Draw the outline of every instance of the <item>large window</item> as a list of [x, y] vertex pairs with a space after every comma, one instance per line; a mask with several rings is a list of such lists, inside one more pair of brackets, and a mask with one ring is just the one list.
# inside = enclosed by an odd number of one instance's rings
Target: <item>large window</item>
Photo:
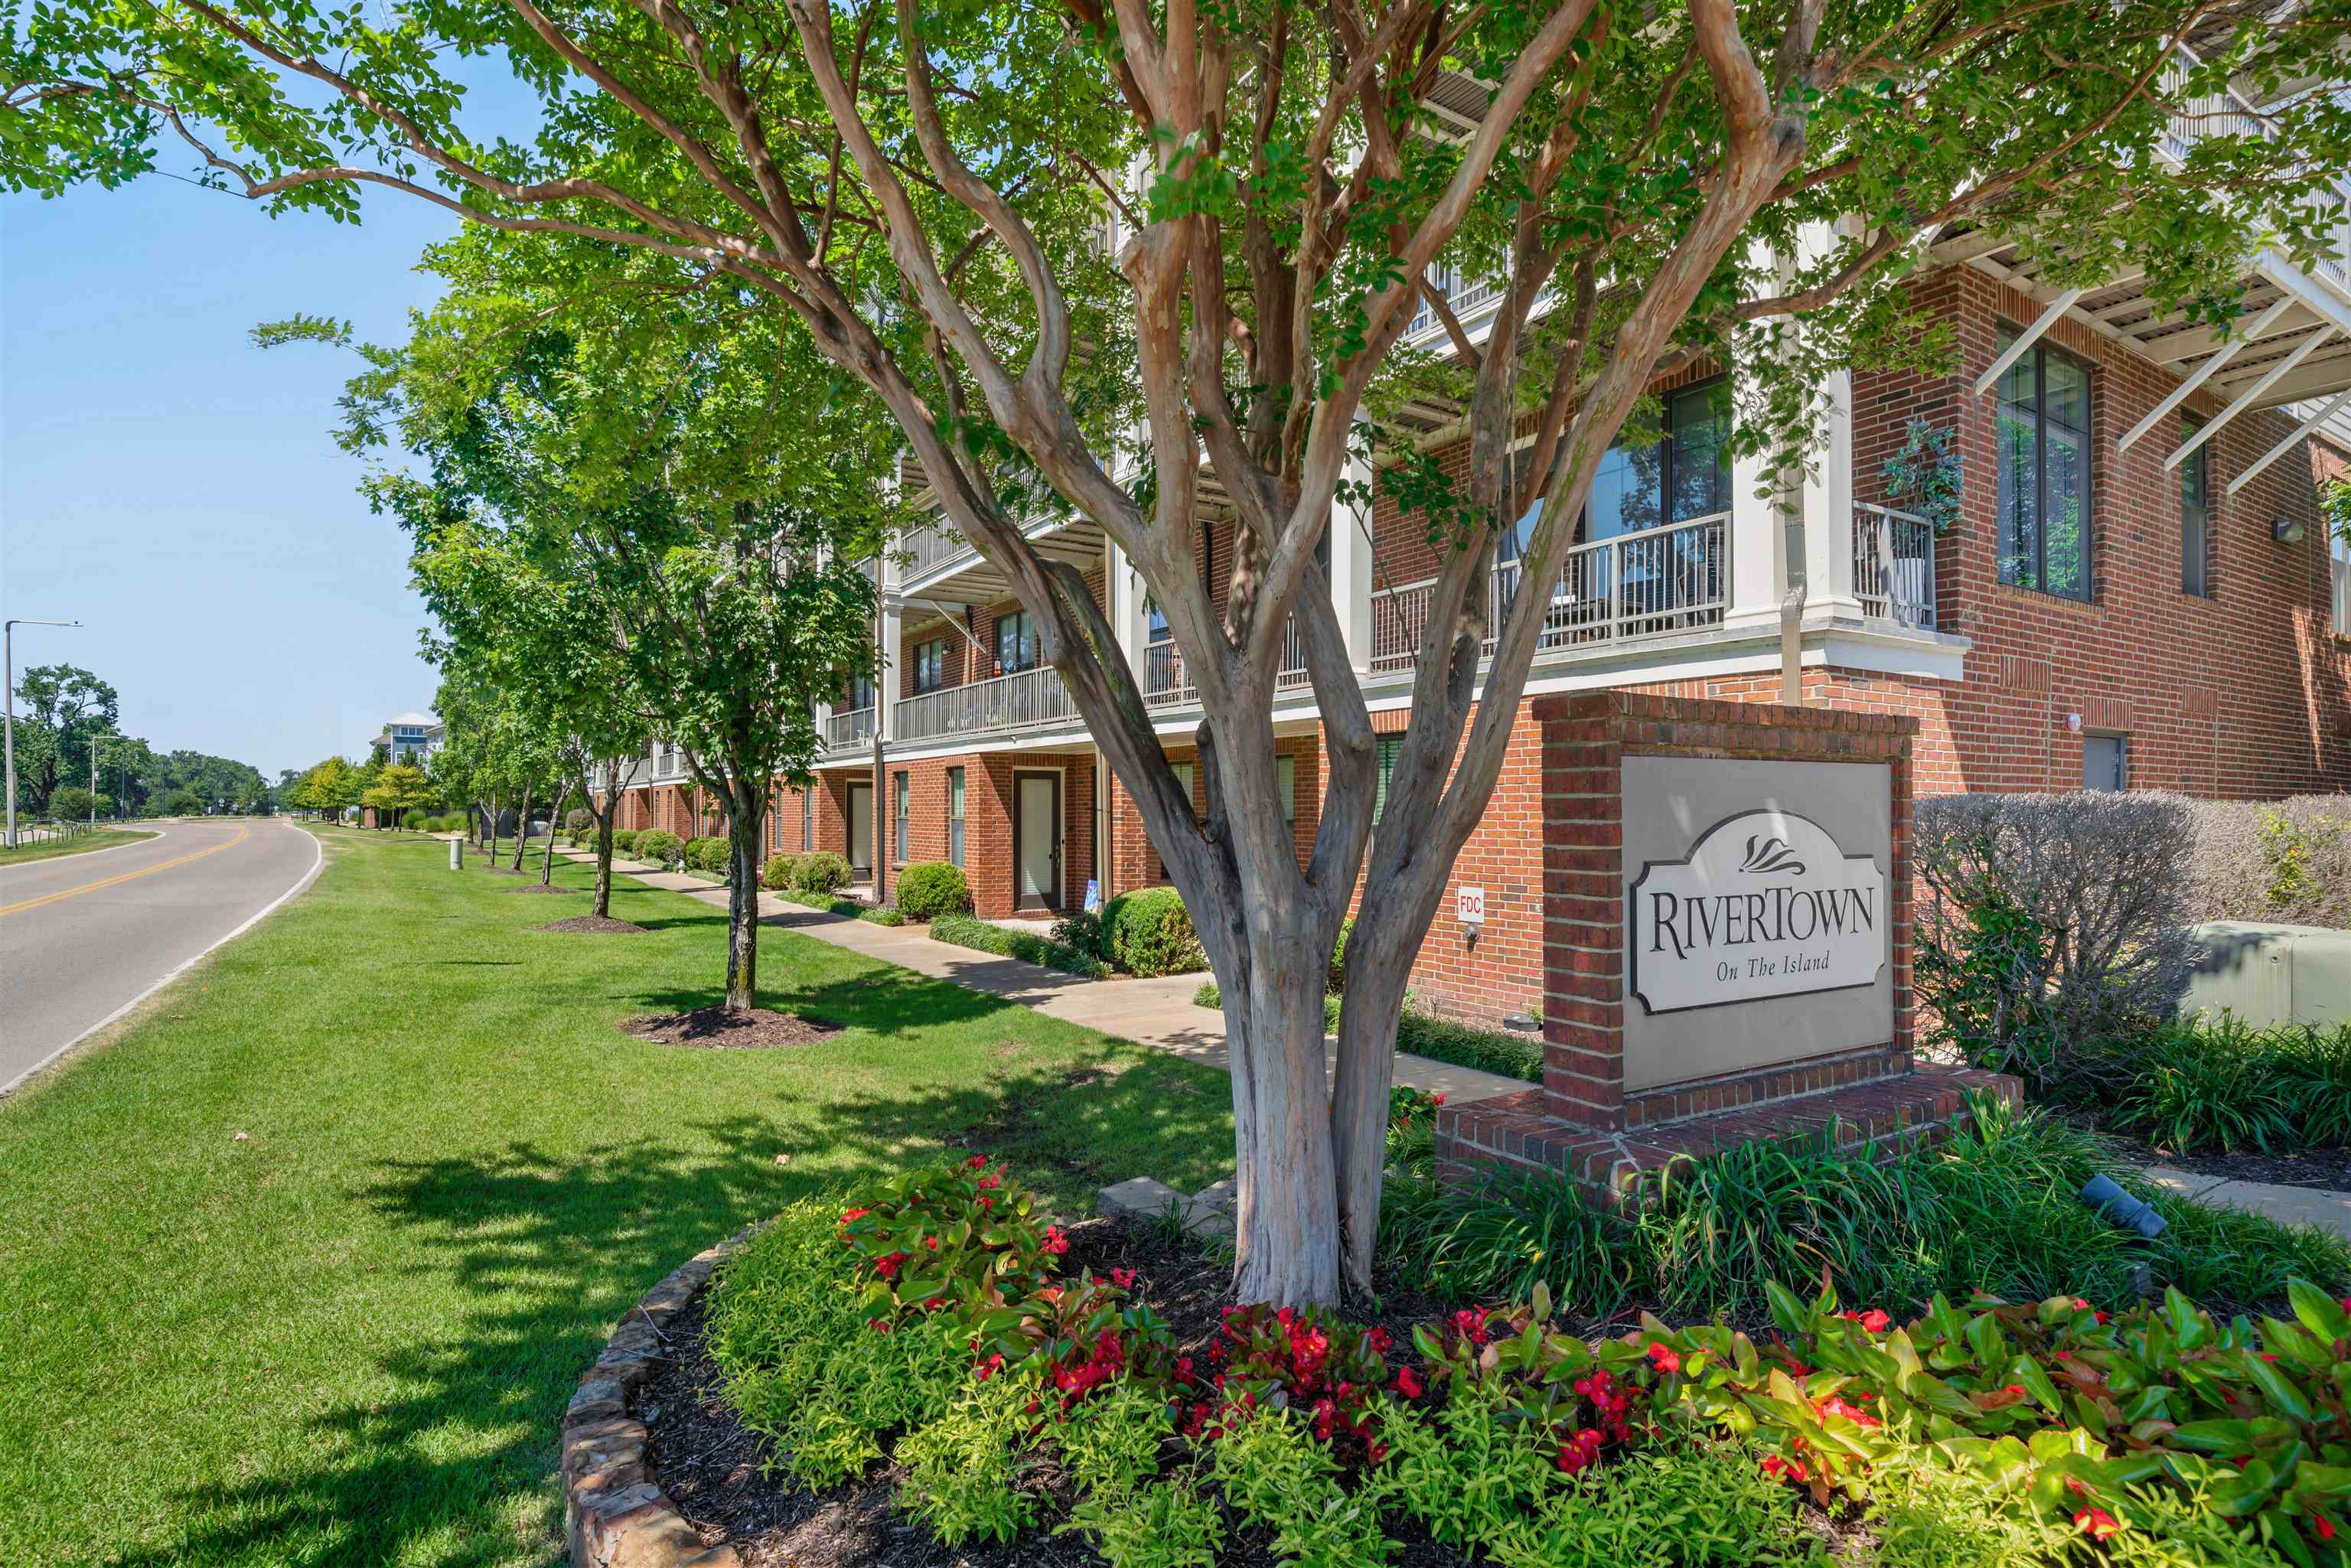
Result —
[[914, 650], [913, 671], [913, 685], [914, 692], [918, 694], [938, 689], [944, 683], [947, 644], [944, 637], [923, 642]]
[[1032, 667], [1038, 661], [1038, 643], [1032, 617], [1024, 610], [999, 616], [995, 624], [996, 659], [1000, 673], [1008, 674]]
[[[2084, 601], [2091, 599], [2089, 454], [2090, 391], [2087, 369], [2063, 354], [2036, 343], [2002, 375], [1998, 391], [1998, 553], [2001, 581]], [[2014, 341], [2015, 333], [2004, 328], [1999, 337], [2001, 353]]]
[[[2210, 594], [2209, 566], [2210, 538], [2209, 446], [2199, 446], [2180, 465], [2181, 501], [2181, 567], [2183, 592], [2201, 596]], [[2181, 433], [2183, 440], [2193, 436], [2203, 422], [2189, 416], [2182, 421]]]
[[965, 864], [966, 796], [966, 771], [961, 766], [948, 768], [946, 776], [948, 858], [951, 863], [960, 867]]

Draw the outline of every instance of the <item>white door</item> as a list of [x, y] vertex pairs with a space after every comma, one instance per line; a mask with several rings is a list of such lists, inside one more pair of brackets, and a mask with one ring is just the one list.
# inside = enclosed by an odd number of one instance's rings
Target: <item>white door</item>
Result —
[[849, 860], [853, 871], [871, 873], [872, 862], [872, 789], [870, 784], [849, 786]]
[[1059, 776], [1045, 774], [1021, 774], [1016, 778], [1019, 851], [1017, 905], [1023, 908], [1059, 907]]

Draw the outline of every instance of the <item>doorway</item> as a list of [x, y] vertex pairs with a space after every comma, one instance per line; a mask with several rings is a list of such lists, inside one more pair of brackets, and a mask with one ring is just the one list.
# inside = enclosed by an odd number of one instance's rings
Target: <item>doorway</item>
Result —
[[1062, 780], [1059, 772], [1016, 772], [1013, 777], [1014, 903], [1016, 909], [1061, 908]]
[[873, 796], [872, 783], [852, 783], [847, 785], [849, 852], [848, 858], [852, 871], [870, 877], [872, 868]]

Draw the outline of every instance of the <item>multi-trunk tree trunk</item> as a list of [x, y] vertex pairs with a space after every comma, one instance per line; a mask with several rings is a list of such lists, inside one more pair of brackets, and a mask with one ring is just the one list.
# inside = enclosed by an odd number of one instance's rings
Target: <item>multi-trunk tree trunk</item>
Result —
[[559, 792], [550, 818], [550, 830], [544, 850], [541, 886], [551, 885], [553, 853], [556, 832], [563, 819], [564, 808], [571, 793], [571, 785], [567, 779]]

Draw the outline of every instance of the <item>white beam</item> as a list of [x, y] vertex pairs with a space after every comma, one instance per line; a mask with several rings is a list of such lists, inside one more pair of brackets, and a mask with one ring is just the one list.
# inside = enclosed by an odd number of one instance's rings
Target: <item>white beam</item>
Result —
[[2213, 419], [2202, 426], [2166, 459], [2167, 469], [2176, 469], [2186, 457], [2257, 401], [2265, 391], [2334, 334], [2335, 329], [2328, 324], [2306, 339]]
[[2126, 451], [2181, 403], [2242, 348], [2262, 337], [2294, 303], [2293, 299], [2281, 298], [2258, 318], [2243, 334], [2228, 341], [2147, 415], [2119, 440], [2116, 452]]
[[2226, 494], [2233, 496], [2273, 462], [2302, 442], [2336, 412], [2351, 405], [2351, 390], [2346, 390], [2300, 425], [2287, 436], [2229, 483]]
[[2048, 305], [2041, 315], [1976, 381], [1972, 391], [1980, 396], [1995, 385], [2000, 378], [2083, 296], [2085, 290], [2077, 287], [2064, 291]]

